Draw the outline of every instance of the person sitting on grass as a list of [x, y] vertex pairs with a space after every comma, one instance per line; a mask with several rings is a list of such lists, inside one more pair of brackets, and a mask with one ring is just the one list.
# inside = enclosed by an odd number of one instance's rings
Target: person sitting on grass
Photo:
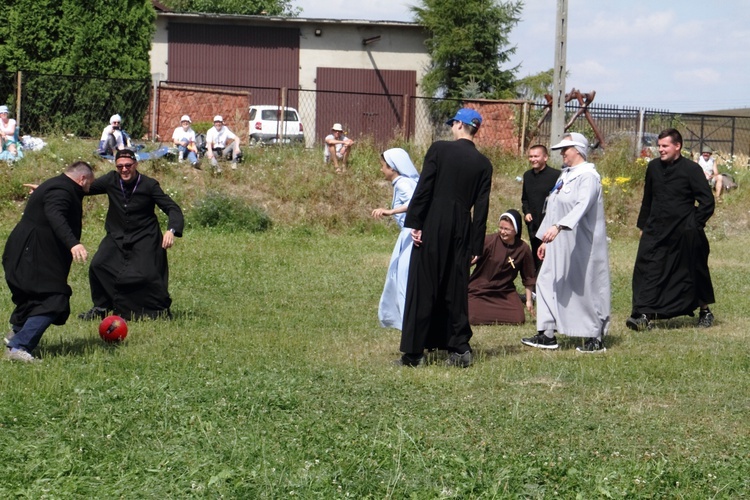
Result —
[[214, 118], [214, 126], [207, 131], [206, 138], [206, 143], [207, 147], [206, 156], [210, 160], [211, 164], [216, 170], [217, 173], [221, 173], [221, 168], [218, 163], [216, 157], [231, 156], [232, 161], [231, 168], [236, 169], [240, 154], [240, 145], [238, 136], [233, 133], [229, 128], [224, 125], [223, 117], [217, 114]]
[[502, 324], [525, 324], [524, 304], [520, 300], [513, 281], [520, 273], [525, 290], [525, 307], [533, 315], [532, 289], [536, 282], [535, 264], [529, 245], [521, 240], [521, 215], [517, 210], [511, 209], [500, 215], [498, 232], [485, 237], [483, 253], [470, 277], [468, 290], [469, 308], [469, 322], [473, 325]]
[[191, 118], [187, 115], [183, 115], [180, 120], [181, 125], [174, 130], [172, 138], [174, 143], [178, 150], [178, 161], [182, 162], [186, 157], [193, 167], [197, 167], [198, 162], [195, 131], [191, 128]]
[[104, 128], [99, 143], [99, 147], [97, 153], [101, 156], [114, 158], [116, 151], [131, 147], [130, 137], [122, 130], [122, 119], [119, 114], [115, 114], [110, 117], [109, 125]]
[[349, 138], [345, 135], [343, 127], [340, 123], [335, 123], [331, 128], [332, 133], [325, 137], [324, 158], [325, 163], [332, 161], [334, 165], [336, 173], [341, 173], [346, 169], [349, 155], [355, 141]]
[[23, 157], [22, 153], [20, 151], [17, 135], [17, 125], [16, 120], [9, 118], [9, 110], [7, 105], [2, 105], [0, 108], [0, 150], [6, 158], [2, 159], [14, 160]]

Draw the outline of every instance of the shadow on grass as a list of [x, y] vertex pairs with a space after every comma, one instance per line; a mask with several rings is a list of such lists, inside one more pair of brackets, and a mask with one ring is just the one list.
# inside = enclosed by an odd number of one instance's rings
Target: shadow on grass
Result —
[[39, 349], [41, 359], [63, 356], [78, 356], [93, 352], [96, 349], [112, 352], [118, 348], [120, 344], [116, 343], [109, 344], [104, 342], [97, 337], [85, 338], [76, 337], [78, 338], [63, 339], [63, 341], [55, 343], [47, 343]]

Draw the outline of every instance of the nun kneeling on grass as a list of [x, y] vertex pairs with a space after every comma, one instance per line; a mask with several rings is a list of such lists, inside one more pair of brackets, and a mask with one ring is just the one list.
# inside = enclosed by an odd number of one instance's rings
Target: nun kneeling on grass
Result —
[[543, 261], [536, 283], [537, 303], [537, 336], [522, 339], [522, 344], [543, 349], [558, 349], [555, 332], [569, 336], [586, 338], [584, 345], [577, 347], [577, 351], [586, 353], [605, 351], [604, 338], [610, 324], [610, 282], [607, 241], [601, 181], [594, 164], [587, 162], [589, 142], [582, 134], [572, 133], [550, 149], [561, 151], [564, 167], [561, 175], [548, 198], [546, 215], [536, 235], [543, 242], [537, 253]]

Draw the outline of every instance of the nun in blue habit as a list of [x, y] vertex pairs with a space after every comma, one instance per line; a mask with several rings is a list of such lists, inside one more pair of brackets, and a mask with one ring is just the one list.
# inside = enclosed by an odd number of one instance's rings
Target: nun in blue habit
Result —
[[379, 305], [378, 315], [381, 326], [401, 329], [403, 318], [407, 280], [412, 247], [411, 229], [404, 227], [405, 214], [419, 179], [419, 174], [413, 164], [407, 152], [400, 148], [393, 148], [385, 151], [381, 156], [381, 171], [387, 180], [391, 182], [393, 187], [393, 199], [390, 210], [379, 208], [372, 212], [373, 217], [393, 216], [400, 229], [400, 233], [392, 253], [382, 294]]

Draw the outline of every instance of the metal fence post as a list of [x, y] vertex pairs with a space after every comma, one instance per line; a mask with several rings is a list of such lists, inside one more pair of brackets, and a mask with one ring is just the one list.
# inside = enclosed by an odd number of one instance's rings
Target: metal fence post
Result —
[[16, 121], [19, 127], [21, 123], [21, 107], [22, 85], [22, 71], [18, 70], [17, 73], [17, 85], [16, 89], [17, 93], [16, 98]]
[[157, 121], [158, 97], [158, 74], [154, 74], [152, 78], [152, 116], [150, 132], [150, 136], [152, 141], [156, 140], [157, 125]]

